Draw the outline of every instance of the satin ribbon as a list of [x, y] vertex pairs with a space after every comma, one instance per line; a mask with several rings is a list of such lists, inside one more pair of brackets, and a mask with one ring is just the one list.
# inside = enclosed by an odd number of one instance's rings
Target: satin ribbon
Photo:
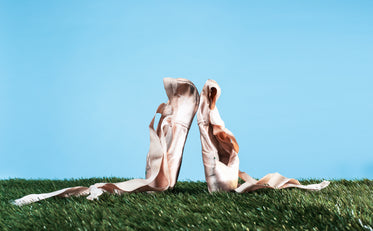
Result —
[[[221, 191], [234, 191], [238, 193], [253, 191], [262, 188], [280, 188], [294, 187], [311, 190], [319, 190], [326, 187], [330, 182], [324, 180], [321, 184], [301, 185], [297, 180], [284, 177], [277, 173], [267, 175], [258, 181], [243, 172], [239, 171], [239, 162], [238, 155], [239, 147], [233, 134], [226, 128], [220, 116], [215, 104], [221, 92], [220, 88], [215, 81], [208, 79], [199, 97], [197, 89], [191, 81], [184, 79], [164, 78], [164, 85], [169, 101], [158, 106], [156, 113], [161, 114], [157, 128], [154, 130], [155, 115], [149, 124], [150, 136], [150, 145], [146, 163], [146, 178], [130, 180], [118, 183], [98, 183], [88, 187], [79, 186], [67, 188], [48, 193], [38, 194], [31, 194], [15, 200], [14, 204], [20, 206], [56, 196], [63, 197], [86, 195], [89, 200], [97, 199], [105, 192], [117, 194], [139, 192], [164, 191], [175, 186], [179, 174], [185, 142], [194, 116], [198, 108], [197, 116], [201, 137], [203, 160], [207, 185], [210, 192]], [[246, 182], [239, 186], [238, 181], [239, 177]]]

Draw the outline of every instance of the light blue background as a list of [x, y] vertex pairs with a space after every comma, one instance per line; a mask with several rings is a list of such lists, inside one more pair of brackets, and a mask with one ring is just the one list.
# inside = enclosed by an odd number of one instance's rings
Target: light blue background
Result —
[[[270, 172], [279, 172], [288, 177], [303, 178], [373, 178], [373, 1], [247, 1], [10, 1], [0, 1], [0, 178], [68, 178], [113, 176], [126, 177], [144, 177], [145, 162], [149, 143], [148, 125], [158, 105], [167, 100], [162, 81], [162, 77], [181, 77], [191, 79], [200, 90], [208, 78], [215, 79], [220, 85], [223, 91], [217, 106], [227, 127], [235, 134], [240, 146], [240, 169], [255, 177], [260, 177]], [[186, 145], [180, 176], [181, 180], [204, 180], [204, 176], [198, 128], [194, 120]]]

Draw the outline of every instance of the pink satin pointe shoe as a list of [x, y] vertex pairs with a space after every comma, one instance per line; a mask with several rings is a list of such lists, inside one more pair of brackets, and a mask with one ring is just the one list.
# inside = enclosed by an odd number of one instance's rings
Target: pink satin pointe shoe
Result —
[[128, 192], [157, 191], [163, 191], [174, 187], [177, 181], [182, 160], [183, 150], [190, 126], [198, 107], [199, 99], [199, 95], [197, 89], [191, 81], [179, 78], [175, 79], [171, 78], [164, 78], [164, 87], [169, 99], [167, 103], [162, 103], [158, 108], [156, 112], [161, 114], [157, 128], [154, 130], [154, 125], [155, 115], [149, 126], [150, 130], [150, 145], [147, 157], [146, 170], [146, 179], [135, 179], [118, 183], [97, 183], [89, 187], [81, 187], [81, 186], [62, 189], [54, 192], [41, 194], [32, 194], [16, 200], [13, 203], [20, 206], [31, 203], [55, 196], [64, 197], [84, 195], [88, 195], [87, 199], [93, 200], [98, 198], [102, 193], [106, 192], [120, 194]]
[[[294, 187], [311, 190], [319, 190], [328, 186], [330, 182], [326, 180], [319, 184], [301, 185], [298, 180], [287, 178], [277, 173], [269, 174], [258, 181], [248, 175], [244, 172], [239, 171], [239, 160], [238, 155], [239, 147], [233, 134], [226, 128], [224, 123], [220, 116], [216, 106], [216, 102], [222, 92], [219, 86], [214, 80], [208, 80], [204, 86], [200, 96], [199, 108], [197, 112], [197, 120], [199, 125], [202, 148], [202, 154], [205, 172], [205, 176], [209, 192], [224, 191], [235, 191], [240, 193], [253, 191], [262, 188], [276, 188], [278, 189], [290, 187]], [[242, 179], [246, 182], [238, 187], [238, 178]]]
[[[157, 141], [161, 144], [163, 156], [163, 165], [158, 171], [158, 167], [153, 164], [153, 159], [155, 155], [148, 154], [146, 172], [146, 179], [150, 179], [156, 175], [153, 185], [156, 187], [160, 186], [162, 188], [173, 188], [177, 181], [182, 160], [183, 150], [190, 127], [195, 114], [198, 108], [199, 98], [199, 94], [197, 89], [192, 82], [186, 79], [178, 78], [179, 79], [164, 78], [164, 86], [169, 100], [167, 104], [161, 104], [158, 109], [157, 112], [162, 115], [159, 121], [155, 137]], [[154, 118], [150, 125], [152, 134], [152, 130]]]
[[238, 184], [238, 174], [239, 162], [238, 155], [239, 147], [235, 138], [231, 132], [227, 129], [225, 127], [224, 123], [220, 117], [218, 110], [216, 106], [216, 102], [221, 93], [220, 87], [218, 85], [214, 80], [208, 80], [201, 91], [199, 108], [197, 112], [197, 119], [200, 131], [200, 135], [202, 148], [202, 154], [206, 180], [209, 192], [220, 191], [228, 191], [236, 189]]

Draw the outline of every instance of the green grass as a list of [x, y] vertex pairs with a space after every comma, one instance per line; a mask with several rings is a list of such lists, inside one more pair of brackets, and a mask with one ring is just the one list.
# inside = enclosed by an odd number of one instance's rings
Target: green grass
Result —
[[[116, 182], [125, 180], [118, 178], [57, 180], [32, 180], [12, 179], [0, 181], [0, 230], [147, 230], [151, 229], [158, 230], [170, 229], [175, 230], [285, 230], [368, 230], [373, 228], [373, 180], [358, 180], [350, 181], [344, 180], [332, 181], [329, 187], [321, 191], [314, 192], [297, 189], [273, 190], [266, 189], [250, 193], [239, 194], [235, 193], [208, 193], [206, 183], [202, 182], [178, 182], [174, 190], [161, 193], [140, 193], [126, 194], [121, 196], [106, 194], [101, 196], [99, 201], [89, 201], [84, 197], [62, 198], [53, 198], [21, 207], [14, 206], [8, 202], [12, 200], [31, 193], [40, 193], [52, 191], [67, 187], [81, 185], [88, 186], [97, 182]], [[320, 182], [313, 180], [305, 180], [301, 182], [305, 184]]]

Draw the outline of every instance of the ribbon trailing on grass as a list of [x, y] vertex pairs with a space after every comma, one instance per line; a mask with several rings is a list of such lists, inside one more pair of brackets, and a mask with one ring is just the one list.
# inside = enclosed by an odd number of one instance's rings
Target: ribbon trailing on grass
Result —
[[[202, 153], [206, 180], [209, 192], [224, 191], [234, 191], [238, 193], [249, 192], [263, 188], [272, 188], [279, 189], [293, 187], [310, 190], [321, 190], [329, 185], [330, 181], [324, 181], [319, 184], [301, 185], [298, 180], [287, 178], [277, 173], [267, 175], [260, 180], [256, 180], [244, 172], [239, 171], [239, 160], [238, 155], [239, 147], [234, 136], [225, 126], [216, 106], [216, 102], [222, 92], [215, 80], [208, 80], [204, 86], [200, 96], [192, 81], [183, 79], [164, 78], [164, 85], [169, 101], [158, 106], [156, 113], [161, 114], [156, 130], [154, 129], [155, 115], [149, 125], [150, 133], [150, 145], [146, 163], [146, 178], [130, 180], [118, 183], [97, 183], [89, 187], [80, 186], [67, 188], [48, 193], [38, 194], [31, 194], [15, 200], [14, 204], [20, 206], [56, 196], [63, 197], [86, 195], [89, 200], [96, 199], [105, 192], [119, 194], [135, 192], [164, 191], [175, 186], [179, 174], [185, 142], [193, 119], [196, 112], [200, 133], [202, 148]], [[245, 181], [242, 185], [238, 185], [239, 178]]]

